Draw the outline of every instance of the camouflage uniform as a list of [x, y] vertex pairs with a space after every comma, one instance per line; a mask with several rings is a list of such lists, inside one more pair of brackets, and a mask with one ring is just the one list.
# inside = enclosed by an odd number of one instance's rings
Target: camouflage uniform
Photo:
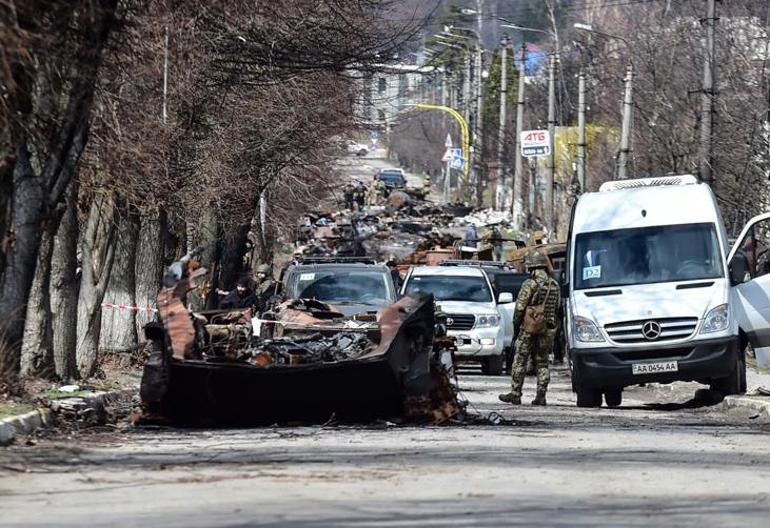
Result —
[[549, 368], [548, 364], [550, 351], [556, 334], [558, 322], [557, 315], [560, 299], [559, 284], [547, 275], [545, 269], [534, 269], [532, 277], [523, 284], [517, 299], [514, 315], [514, 325], [519, 329], [523, 320], [525, 311], [528, 306], [536, 306], [542, 304], [547, 293], [545, 301], [545, 312], [546, 328], [542, 334], [533, 335], [521, 330], [515, 344], [516, 354], [512, 370], [512, 388], [509, 400], [515, 403], [520, 402], [527, 362], [531, 355], [535, 363], [537, 378], [537, 397], [533, 404], [545, 404], [545, 396], [550, 378]]

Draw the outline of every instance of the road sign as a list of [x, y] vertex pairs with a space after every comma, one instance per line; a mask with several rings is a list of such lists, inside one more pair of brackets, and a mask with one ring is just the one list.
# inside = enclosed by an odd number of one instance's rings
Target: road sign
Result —
[[449, 148], [448, 148], [445, 153], [441, 160], [443, 163], [447, 163], [451, 161], [454, 158], [453, 153], [453, 149]]
[[531, 130], [527, 131], [521, 131], [520, 138], [521, 152], [524, 157], [532, 157], [545, 156], [551, 154], [551, 145], [548, 130]]
[[465, 159], [461, 157], [457, 158], [453, 158], [450, 163], [450, 168], [457, 170], [461, 169], [464, 165], [465, 163]]
[[445, 142], [445, 147], [447, 148], [451, 148], [453, 145], [451, 137], [450, 133], [449, 135], [448, 133]]

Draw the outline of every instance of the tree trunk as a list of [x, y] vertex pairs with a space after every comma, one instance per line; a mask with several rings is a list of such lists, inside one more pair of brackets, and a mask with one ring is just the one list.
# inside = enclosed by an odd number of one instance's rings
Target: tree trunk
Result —
[[[12, 185], [10, 233], [3, 233], [4, 262], [0, 275], [0, 319], [5, 327], [2, 340], [11, 346], [2, 348], [5, 356], [0, 363], [18, 367], [19, 353], [24, 324], [25, 311], [39, 252], [43, 218], [63, 200], [87, 140], [88, 125], [99, 68], [110, 32], [115, 24], [116, 0], [99, 0], [94, 8], [89, 10], [84, 40], [78, 50], [78, 69], [67, 94], [57, 94], [67, 98], [66, 109], [57, 123], [42, 171], [35, 171], [31, 165], [26, 128], [29, 120], [36, 119], [31, 99], [35, 88], [25, 67], [13, 67], [16, 73], [21, 72], [22, 78], [13, 80], [21, 81], [23, 105], [18, 107], [10, 100], [15, 119], [11, 127], [16, 156]], [[26, 62], [27, 58], [14, 61], [17, 66]]]
[[[163, 258], [164, 248], [165, 213], [161, 213], [153, 216], [142, 216], [135, 261], [135, 301], [141, 307], [157, 308], [156, 300], [162, 277], [164, 266]], [[136, 316], [136, 322], [139, 342], [144, 342], [143, 326], [156, 319], [155, 313], [150, 311], [137, 311]]]
[[[139, 233], [139, 219], [131, 213], [120, 214], [117, 224], [113, 264], [109, 279], [104, 302], [120, 306], [133, 307], [136, 303], [136, 286], [135, 275], [137, 244]], [[106, 308], [102, 311], [101, 322], [101, 331], [99, 340], [100, 348], [106, 350], [124, 351], [135, 347], [137, 343], [136, 312], [131, 309]]]
[[194, 310], [215, 309], [218, 305], [218, 297], [216, 290], [221, 287], [219, 277], [218, 243], [220, 231], [219, 226], [211, 210], [206, 210], [198, 223], [195, 244], [202, 248], [199, 257], [202, 266], [208, 269], [208, 291], [206, 299], [202, 298], [200, 290], [196, 288], [189, 293], [187, 297], [190, 308]]
[[114, 230], [116, 206], [108, 199], [99, 199], [92, 203], [81, 242], [81, 260], [82, 274], [78, 300], [76, 359], [80, 376], [86, 379], [96, 373], [99, 338], [101, 330], [101, 306], [109, 279], [114, 256]]
[[51, 282], [50, 299], [52, 312], [53, 346], [54, 361], [57, 376], [65, 382], [78, 376], [75, 359], [77, 314], [79, 283], [77, 275], [77, 247], [79, 226], [75, 210], [77, 190], [71, 188], [68, 207], [61, 221], [55, 238], [51, 263]]
[[38, 375], [49, 377], [53, 372], [52, 331], [50, 296], [51, 259], [53, 250], [55, 229], [48, 225], [42, 234], [34, 277], [28, 298], [21, 351], [20, 371], [21, 377], [26, 377]]
[[247, 252], [247, 238], [249, 230], [249, 226], [245, 225], [231, 229], [229, 233], [224, 240], [223, 249], [218, 264], [221, 268], [220, 281], [224, 288], [229, 290], [235, 288], [237, 281], [243, 273], [247, 271], [244, 265], [244, 258]]
[[5, 266], [2, 275], [0, 287], [0, 335], [8, 346], [0, 348], [11, 355], [3, 359], [3, 364], [18, 370], [20, 346], [24, 327], [24, 318], [28, 294], [33, 278], [41, 236], [40, 223], [45, 201], [44, 181], [36, 174], [31, 165], [29, 153], [25, 145], [18, 149], [16, 162], [13, 173], [12, 217], [9, 233], [4, 233]]

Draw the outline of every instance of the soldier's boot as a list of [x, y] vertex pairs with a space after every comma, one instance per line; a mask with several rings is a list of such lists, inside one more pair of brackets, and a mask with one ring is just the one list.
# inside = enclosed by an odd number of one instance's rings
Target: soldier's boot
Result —
[[503, 402], [510, 403], [514, 405], [521, 405], [521, 397], [510, 392], [511, 393], [499, 394], [499, 400]]
[[536, 406], [546, 406], [546, 396], [545, 392], [538, 392], [536, 395], [535, 399], [532, 400], [531, 405]]

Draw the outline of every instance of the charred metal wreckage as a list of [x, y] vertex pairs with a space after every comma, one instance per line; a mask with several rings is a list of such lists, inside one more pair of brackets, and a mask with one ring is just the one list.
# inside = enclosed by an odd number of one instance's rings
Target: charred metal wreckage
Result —
[[250, 311], [192, 313], [184, 306], [184, 297], [204, 271], [201, 267], [167, 283], [157, 298], [161, 321], [146, 326], [146, 334], [153, 344], [153, 351], [145, 366], [141, 389], [144, 419], [188, 425], [252, 426], [279, 423], [367, 422], [377, 419], [396, 419], [439, 424], [463, 413], [447, 370], [442, 365], [442, 354], [452, 353], [453, 341], [441, 333], [442, 325], [436, 325], [432, 295], [408, 296], [382, 310], [345, 317], [321, 302], [306, 300], [289, 301], [277, 307], [269, 320], [251, 318]]

